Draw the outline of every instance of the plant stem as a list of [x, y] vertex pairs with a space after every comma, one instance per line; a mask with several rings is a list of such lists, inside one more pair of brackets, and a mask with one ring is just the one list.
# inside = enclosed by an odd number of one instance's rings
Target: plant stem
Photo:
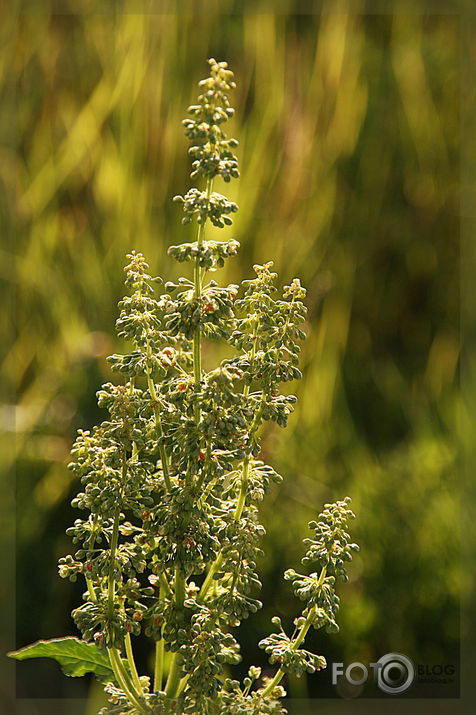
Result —
[[[85, 578], [89, 594], [91, 601], [96, 602], [97, 598], [92, 579], [89, 575], [85, 575]], [[88, 549], [92, 551], [95, 541], [95, 536], [92, 532], [88, 544]]]
[[164, 641], [162, 637], [155, 643], [155, 657], [154, 680], [154, 692], [162, 691], [163, 677], [164, 653]]
[[[304, 640], [315, 617], [317, 607], [315, 604], [309, 611], [305, 621], [301, 627], [296, 637], [292, 642], [290, 646], [290, 651], [296, 651], [300, 646]], [[285, 671], [280, 667], [272, 680], [264, 689], [260, 694], [262, 698], [271, 693], [273, 689], [277, 686], [285, 675]], [[326, 573], [326, 567], [323, 567], [319, 576], [318, 585], [320, 587], [324, 581]]]
[[119, 685], [129, 700], [137, 709], [139, 713], [148, 713], [148, 708], [141, 703], [140, 700], [141, 695], [137, 693], [133, 684], [130, 680], [130, 677], [125, 669], [118, 650], [114, 647], [109, 647], [108, 651], [110, 663]]
[[247, 493], [249, 477], [250, 457], [248, 453], [243, 461], [242, 476], [239, 496], [236, 507], [234, 515], [234, 520], [238, 522], [241, 517], [244, 507]]
[[[166, 692], [169, 697], [176, 697], [178, 686], [180, 681], [179, 670], [181, 658], [178, 653], [174, 653], [171, 664], [166, 686]], [[175, 574], [175, 602], [177, 607], [182, 608], [185, 598], [185, 578], [180, 573], [179, 569], [176, 567]]]
[[91, 601], [95, 602], [97, 599], [93, 584], [91, 577], [87, 576], [86, 577], [86, 582], [89, 594]]
[[[165, 623], [163, 621], [161, 629], [160, 638], [156, 641], [155, 646], [154, 684], [154, 691], [157, 692], [162, 690], [163, 680], [164, 658], [164, 644], [165, 646], [163, 635]], [[159, 589], [158, 600], [161, 596], [161, 587], [170, 597], [171, 593], [171, 590], [164, 574], [160, 572], [159, 579]]]
[[188, 672], [181, 680], [177, 691], [177, 695], [179, 695], [184, 689], [187, 683], [189, 676]]
[[[193, 369], [195, 388], [199, 387], [201, 380], [201, 330], [198, 326], [194, 334], [193, 357]], [[179, 655], [174, 653], [166, 685], [166, 692], [169, 697], [175, 696], [180, 682], [179, 671]], [[182, 607], [185, 595], [185, 579], [180, 573], [178, 569], [175, 570], [175, 602], [178, 607]], [[199, 300], [202, 292], [201, 271], [199, 263], [199, 258], [197, 257], [194, 268], [194, 297]], [[203, 237], [204, 227], [206, 220], [205, 216], [205, 220], [199, 224], [197, 239], [197, 244], [200, 248], [203, 242]], [[195, 424], [199, 425], [201, 418], [201, 412], [199, 404], [197, 403], [194, 410]], [[212, 188], [212, 180], [207, 178], [206, 189], [206, 198], [209, 199]]]
[[[170, 491], [172, 485], [171, 483], [168, 464], [167, 456], [163, 442], [163, 432], [158, 399], [154, 383], [150, 375], [148, 367], [147, 368], [147, 380], [149, 392], [154, 403], [153, 407], [155, 419], [156, 434], [159, 445], [159, 450], [161, 459], [164, 478], [167, 488]], [[148, 347], [148, 355], [150, 352], [150, 347]]]
[[184, 602], [185, 598], [185, 579], [180, 573], [178, 567], [175, 571], [175, 601], [177, 606], [182, 606]]
[[[257, 335], [258, 320], [255, 313], [254, 318], [252, 332], [252, 344], [250, 356], [250, 362], [252, 363], [256, 355]], [[250, 388], [250, 384], [246, 384], [244, 387], [243, 393], [246, 398], [249, 394]]]
[[159, 575], [160, 583], [161, 587], [163, 587], [165, 592], [170, 596], [172, 592], [165, 576], [162, 572]]
[[[85, 579], [91, 601], [96, 602], [97, 600], [96, 590], [95, 590], [93, 581], [90, 575], [85, 574]], [[94, 521], [93, 527], [88, 544], [88, 550], [92, 551], [95, 543], [96, 537], [94, 531], [94, 526], [97, 524]], [[101, 594], [102, 591], [101, 583], [98, 587]]]
[[[139, 712], [144, 712], [144, 709], [138, 700], [142, 691], [137, 675], [137, 681], [139, 685], [139, 693], [136, 692], [136, 687], [124, 667], [118, 649], [111, 645], [108, 649], [111, 665], [120, 685], [129, 699], [135, 706], [139, 708]], [[118, 505], [115, 511], [110, 547], [110, 559], [108, 581], [108, 615], [111, 622], [114, 617], [115, 579], [115, 559], [118, 543], [120, 510]], [[123, 455], [122, 477], [124, 482], [126, 475], [126, 458], [124, 453]], [[134, 674], [135, 667], [132, 657], [131, 669], [132, 673]], [[126, 639], [126, 651], [127, 649], [127, 637]], [[132, 655], [132, 648], [130, 654]]]
[[[197, 388], [201, 380], [201, 330], [199, 326], [194, 335], [193, 357], [194, 381]], [[202, 290], [201, 273], [199, 262], [199, 258], [197, 257], [194, 268], [194, 296], [197, 300], [201, 297]], [[203, 242], [203, 235], [206, 218], [199, 225], [197, 239], [197, 244], [200, 248]], [[212, 179], [208, 178], [206, 185], [206, 198], [209, 199], [212, 188]], [[195, 407], [195, 420], [198, 425], [200, 419], [200, 408], [197, 404]]]
[[143, 692], [143, 688], [140, 681], [135, 662], [132, 647], [131, 637], [129, 633], [126, 633], [125, 638], [125, 647], [127, 659], [131, 672], [133, 681], [135, 685], [139, 692]]
[[[234, 520], [239, 521], [242, 515], [246, 499], [249, 479], [249, 472], [251, 457], [248, 453], [244, 459], [242, 465], [242, 473], [240, 491], [234, 515]], [[214, 576], [219, 570], [223, 562], [223, 554], [220, 552], [211, 567], [201, 587], [197, 600], [202, 603], [213, 582]], [[262, 404], [255, 415], [250, 430], [250, 435], [254, 433], [258, 427], [257, 423], [262, 412], [263, 404]], [[249, 386], [245, 386], [244, 394], [247, 395], [249, 391]]]
[[[250, 460], [250, 455], [246, 455], [245, 459], [243, 460], [242, 477], [239, 498], [235, 509], [234, 518], [235, 521], [239, 521], [242, 514], [245, 502], [248, 484]], [[210, 569], [203, 583], [198, 596], [198, 602], [202, 603], [210, 588], [213, 582], [215, 573], [218, 572], [223, 562], [223, 554], [220, 552], [210, 568]]]
[[178, 687], [180, 682], [179, 669], [178, 665], [179, 655], [178, 653], [174, 653], [172, 657], [171, 664], [166, 685], [165, 690], [167, 697], [175, 697], [177, 692]]
[[213, 581], [213, 578], [216, 572], [219, 571], [223, 561], [223, 556], [221, 552], [220, 552], [210, 568], [198, 595], [197, 600], [199, 603], [203, 603], [203, 601]]
[[[300, 644], [302, 643], [310, 627], [315, 616], [316, 607], [313, 605], [308, 615], [295, 640], [290, 647], [290, 650], [294, 651], [298, 649]], [[280, 667], [273, 679], [262, 692], [260, 696], [264, 697], [272, 692], [272, 690], [280, 683], [286, 672]]]
[[[113, 528], [110, 547], [110, 557], [108, 581], [108, 614], [110, 619], [113, 620], [114, 615], [115, 578], [114, 580], [115, 564], [115, 558], [118, 541], [119, 521], [119, 513], [120, 515], [119, 507], [117, 507], [114, 516]], [[124, 473], [124, 466], [123, 471]]]

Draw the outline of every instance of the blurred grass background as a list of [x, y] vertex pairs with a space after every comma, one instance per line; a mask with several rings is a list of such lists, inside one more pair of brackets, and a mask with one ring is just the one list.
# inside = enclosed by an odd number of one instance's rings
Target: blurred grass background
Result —
[[[287, 431], [269, 428], [264, 435], [264, 456], [286, 477], [283, 487], [274, 490], [263, 508], [266, 554], [261, 563], [265, 608], [241, 627], [244, 662], [266, 662], [255, 643], [270, 630], [269, 618], [278, 612], [289, 625], [299, 606], [280, 577], [285, 567], [298, 567], [308, 523], [326, 501], [350, 494], [358, 517], [352, 530], [362, 549], [341, 592], [340, 635], [309, 639], [331, 661], [374, 661], [388, 651], [401, 651], [418, 663], [458, 663], [459, 646], [459, 455], [458, 451], [459, 273], [458, 177], [460, 29], [457, 16], [398, 12], [376, 16], [364, 1], [358, 14], [324, 4], [324, 14], [302, 14], [298, 1], [288, 0], [279, 14], [260, 2], [245, 14], [234, 0], [208, 1], [206, 11], [139, 14], [136, 4], [85, 3], [80, 15], [71, 0], [58, 15], [53, 0], [43, 0], [36, 12], [5, 16], [0, 64], [4, 87], [15, 91], [15, 145], [0, 149], [6, 202], [16, 206], [16, 243], [1, 245], [2, 278], [16, 307], [10, 330], [13, 337], [2, 364], [2, 379], [13, 398], [3, 409], [3, 429], [16, 429], [15, 449], [9, 451], [16, 471], [17, 645], [75, 631], [69, 615], [82, 590], [57, 578], [55, 560], [71, 548], [63, 530], [78, 516], [68, 505], [77, 488], [65, 466], [76, 429], [89, 427], [103, 417], [95, 405], [95, 390], [112, 377], [104, 356], [122, 349], [112, 332], [122, 288], [124, 256], [131, 249], [144, 251], [154, 271], [168, 278], [178, 273], [166, 254], [167, 245], [193, 239], [171, 197], [189, 188], [189, 163], [181, 123], [210, 56], [228, 60], [239, 84], [232, 100], [237, 112], [229, 131], [240, 139], [241, 178], [223, 191], [241, 206], [229, 235], [241, 241], [242, 250], [220, 277], [235, 282], [251, 274], [251, 263], [273, 260], [283, 283], [298, 275], [309, 292], [309, 336], [303, 351], [304, 379], [294, 387], [300, 401]], [[40, 661], [18, 666], [17, 693], [23, 697], [87, 695], [85, 683], [60, 676], [55, 665]], [[289, 684], [294, 698], [335, 693], [326, 674]], [[4, 112], [1, 123], [14, 121]]]

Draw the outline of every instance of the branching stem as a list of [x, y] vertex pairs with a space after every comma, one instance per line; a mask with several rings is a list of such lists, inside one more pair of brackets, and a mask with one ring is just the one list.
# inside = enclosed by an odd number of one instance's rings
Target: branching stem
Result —
[[[305, 621], [302, 625], [290, 646], [290, 651], [296, 651], [303, 642], [315, 618], [317, 608], [315, 604], [310, 609]], [[285, 671], [280, 667], [273, 679], [269, 683], [260, 694], [264, 697], [270, 694], [273, 690], [281, 681], [285, 674]], [[318, 586], [322, 586], [326, 575], [326, 568], [324, 567], [321, 571], [318, 582]]]
[[131, 703], [135, 707], [139, 713], [148, 713], [149, 709], [140, 701], [141, 695], [137, 693], [123, 664], [119, 651], [114, 647], [109, 647], [108, 651], [110, 663], [118, 683]]

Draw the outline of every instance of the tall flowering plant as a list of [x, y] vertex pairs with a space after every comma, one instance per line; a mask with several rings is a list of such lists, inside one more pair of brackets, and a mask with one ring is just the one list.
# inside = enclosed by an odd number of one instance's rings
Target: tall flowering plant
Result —
[[[206, 237], [207, 223], [222, 228], [230, 226], [238, 205], [215, 190], [215, 181], [238, 178], [237, 139], [227, 137], [223, 127], [233, 114], [228, 95], [235, 85], [227, 63], [209, 59], [210, 75], [199, 83], [200, 94], [184, 123], [192, 164], [191, 178], [204, 185], [174, 199], [183, 207], [183, 223], [197, 222], [197, 240], [169, 247], [169, 256], [192, 267], [190, 275], [169, 283], [151, 275], [143, 254], [132, 251], [125, 269], [127, 294], [119, 304], [118, 335], [126, 340], [130, 351], [108, 357], [112, 369], [124, 378], [116, 384], [107, 383], [98, 391], [98, 404], [109, 416], [92, 430], [80, 431], [72, 450], [71, 469], [83, 487], [72, 502], [82, 514], [67, 531], [77, 550], [59, 560], [60, 577], [85, 581], [84, 601], [71, 614], [83, 638], [61, 638], [37, 643], [10, 654], [14, 658], [53, 657], [71, 677], [93, 672], [104, 684], [110, 703], [100, 713], [187, 713], [200, 714], [283, 713], [281, 683], [286, 674], [312, 673], [326, 666], [324, 657], [305, 650], [303, 644], [309, 628], [335, 630], [339, 600], [335, 590], [336, 579], [346, 579], [346, 566], [357, 546], [351, 542], [346, 525], [352, 516], [348, 499], [328, 505], [313, 523], [303, 563], [316, 569], [310, 573], [285, 572], [303, 606], [291, 636], [283, 631], [279, 617], [272, 619], [278, 630], [259, 643], [277, 669], [274, 677], [261, 677], [261, 670], [253, 665], [242, 683], [229, 678], [229, 666], [241, 661], [235, 632], [241, 621], [260, 608], [257, 564], [264, 527], [259, 523], [259, 505], [271, 487], [282, 480], [275, 470], [260, 459], [260, 427], [268, 420], [285, 427], [297, 398], [280, 392], [281, 384], [302, 377], [298, 366], [306, 309], [303, 302], [306, 293], [298, 278], [278, 292], [272, 262], [254, 266], [255, 276], [237, 285], [220, 286], [212, 276], [240, 247], [235, 239], [216, 241]], [[233, 349], [233, 355], [211, 369], [201, 361], [204, 340], [221, 340]], [[137, 638], [148, 638], [154, 653], [152, 674], [139, 674], [135, 661], [134, 647]]]

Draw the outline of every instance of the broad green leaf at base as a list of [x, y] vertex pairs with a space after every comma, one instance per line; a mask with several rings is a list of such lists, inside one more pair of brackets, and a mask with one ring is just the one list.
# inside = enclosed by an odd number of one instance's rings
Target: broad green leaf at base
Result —
[[106, 651], [101, 651], [95, 643], [87, 643], [75, 637], [66, 637], [55, 639], [38, 641], [16, 651], [9, 652], [7, 656], [20, 660], [44, 657], [51, 658], [57, 661], [66, 675], [75, 677], [79, 677], [91, 672], [95, 674], [100, 680], [113, 681], [114, 675]]

